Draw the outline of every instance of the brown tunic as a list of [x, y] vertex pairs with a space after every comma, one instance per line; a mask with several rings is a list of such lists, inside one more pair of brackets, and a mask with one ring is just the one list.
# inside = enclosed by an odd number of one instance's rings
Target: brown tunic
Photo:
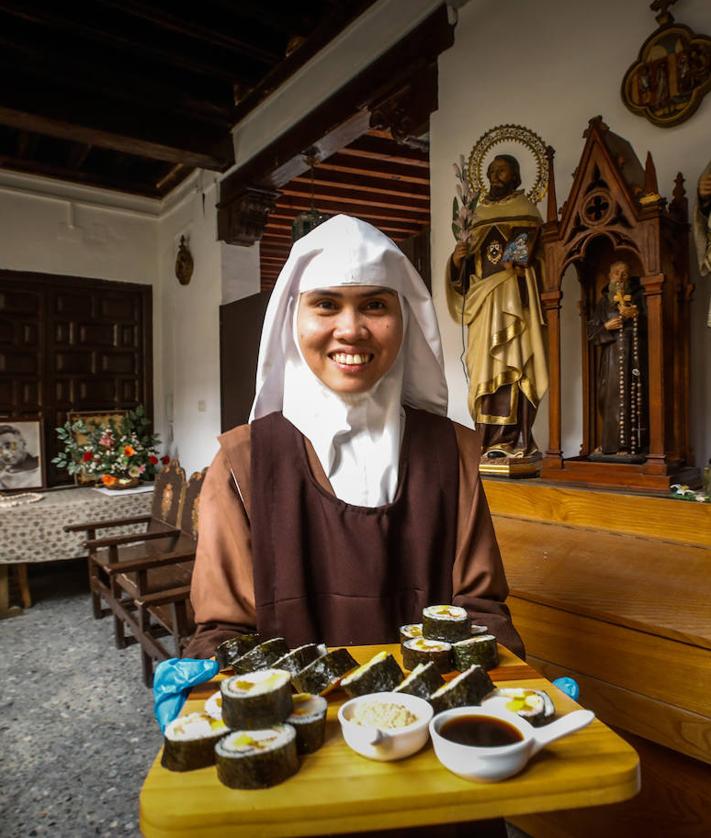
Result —
[[322, 489], [311, 475], [302, 434], [280, 413], [273, 413], [252, 423], [252, 508], [253, 558], [257, 629], [264, 637], [283, 636], [292, 648], [308, 642], [324, 642], [328, 645], [368, 645], [398, 641], [398, 626], [420, 621], [423, 608], [432, 603], [451, 602], [457, 513], [458, 457], [455, 433], [450, 420], [425, 411], [408, 409], [401, 449], [397, 492], [392, 502], [373, 508], [348, 504]]
[[[257, 618], [250, 514], [252, 507], [251, 461], [251, 426], [245, 425], [233, 429], [220, 437], [220, 449], [208, 471], [201, 494], [200, 531], [191, 595], [198, 629], [185, 653], [186, 657], [207, 657], [213, 654], [217, 644], [241, 629], [256, 627]], [[446, 589], [451, 583], [451, 601], [466, 608], [476, 622], [487, 625], [500, 642], [519, 655], [524, 655], [523, 644], [511, 622], [509, 611], [504, 603], [508, 589], [488, 508], [478, 474], [481, 445], [479, 434], [456, 423], [451, 423], [455, 433], [458, 462], [458, 485], [453, 559], [442, 561], [441, 572]], [[311, 476], [321, 491], [335, 495], [310, 442], [301, 436]], [[274, 521], [273, 534], [282, 537], [279, 524]], [[419, 456], [413, 448], [407, 456], [408, 462]]]

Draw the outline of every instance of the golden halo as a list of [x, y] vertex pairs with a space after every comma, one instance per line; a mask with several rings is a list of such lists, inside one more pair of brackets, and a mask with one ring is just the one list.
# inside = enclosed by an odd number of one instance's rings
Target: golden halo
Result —
[[507, 141], [518, 142], [528, 149], [533, 156], [536, 166], [536, 179], [534, 185], [526, 194], [530, 201], [535, 204], [539, 203], [547, 191], [548, 169], [548, 160], [546, 154], [546, 145], [542, 138], [528, 128], [519, 125], [507, 124], [492, 128], [483, 134], [474, 145], [467, 163], [467, 179], [472, 189], [476, 192], [486, 194], [486, 188], [482, 168], [485, 157], [494, 145]]

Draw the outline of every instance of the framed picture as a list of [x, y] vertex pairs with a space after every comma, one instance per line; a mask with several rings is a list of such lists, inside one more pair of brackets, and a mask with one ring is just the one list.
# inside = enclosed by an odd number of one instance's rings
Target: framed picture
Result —
[[[91, 429], [107, 424], [110, 419], [118, 424], [128, 411], [124, 410], [115, 410], [108, 412], [84, 411], [70, 411], [67, 415], [67, 420], [72, 423], [81, 418], [87, 427]], [[86, 475], [82, 473], [75, 474], [75, 483], [79, 485], [92, 485], [98, 482], [98, 477]], [[78, 432], [74, 434], [77, 443], [80, 445], [86, 442], [86, 436]]]
[[29, 420], [24, 419], [0, 419], [0, 491], [40, 489], [45, 488], [44, 444], [41, 419]]

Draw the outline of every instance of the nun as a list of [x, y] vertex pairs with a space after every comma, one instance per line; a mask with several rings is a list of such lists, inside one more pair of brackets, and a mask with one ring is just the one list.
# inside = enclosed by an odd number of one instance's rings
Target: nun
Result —
[[447, 391], [439, 332], [431, 297], [418, 273], [397, 246], [379, 230], [360, 220], [339, 214], [295, 243], [270, 298], [261, 339], [255, 397], [249, 422], [220, 436], [220, 448], [208, 471], [200, 498], [200, 533], [191, 591], [197, 630], [185, 654], [188, 658], [210, 658], [218, 644], [238, 632], [255, 629], [264, 637], [283, 636], [291, 648], [310, 642], [343, 645], [397, 642], [399, 625], [420, 622], [424, 606], [447, 603], [463, 606], [476, 623], [486, 625], [501, 643], [522, 657], [525, 650], [505, 604], [507, 584], [479, 472], [481, 434], [447, 419]]

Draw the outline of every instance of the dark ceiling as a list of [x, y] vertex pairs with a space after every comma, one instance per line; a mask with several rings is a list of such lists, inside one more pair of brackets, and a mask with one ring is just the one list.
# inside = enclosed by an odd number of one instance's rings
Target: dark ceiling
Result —
[[197, 167], [224, 172], [233, 161], [230, 128], [242, 117], [370, 5], [374, 0], [310, 0], [304, 3], [249, 0], [66, 0], [0, 0], [0, 167], [154, 197], [163, 197]]

